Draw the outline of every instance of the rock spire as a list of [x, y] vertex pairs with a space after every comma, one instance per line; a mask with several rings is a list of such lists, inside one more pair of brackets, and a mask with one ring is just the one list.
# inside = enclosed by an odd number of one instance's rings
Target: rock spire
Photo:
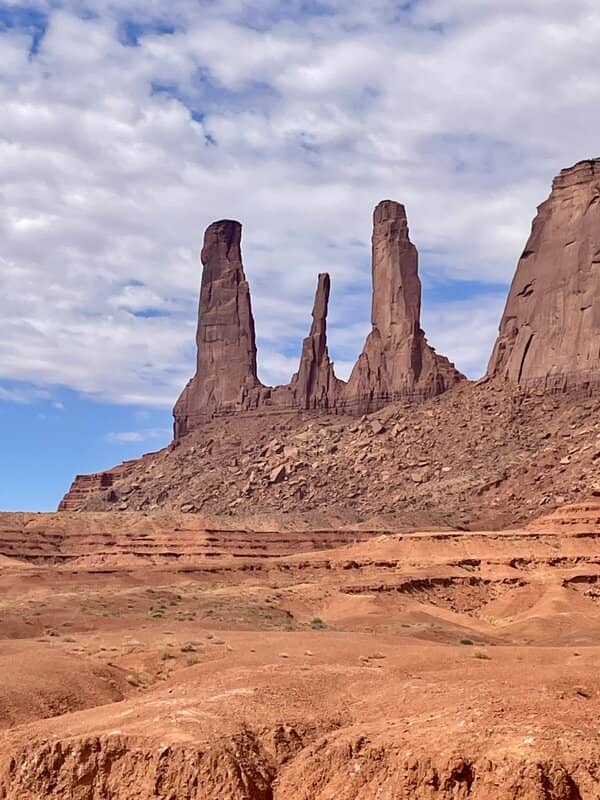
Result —
[[244, 408], [250, 392], [260, 386], [257, 374], [257, 367], [254, 319], [252, 313], [249, 285], [245, 276], [241, 255], [241, 224], [235, 221], [224, 220], [213, 223], [206, 231], [201, 256], [203, 267], [197, 334], [197, 361], [196, 374], [185, 388], [174, 409], [176, 438], [186, 433], [196, 417], [201, 418], [215, 413]]
[[304, 339], [299, 369], [291, 381], [295, 401], [301, 409], [327, 409], [335, 407], [342, 384], [335, 376], [332, 362], [330, 362], [327, 345], [327, 316], [331, 282], [329, 274], [323, 273], [318, 275], [318, 282], [312, 314], [312, 324], [309, 335]]
[[441, 393], [463, 377], [448, 360], [440, 356], [428, 345], [420, 325], [421, 286], [418, 274], [418, 253], [409, 238], [405, 209], [399, 203], [383, 201], [374, 212], [372, 330], [347, 385], [336, 377], [327, 349], [327, 317], [331, 278], [325, 273], [319, 275], [310, 331], [304, 342], [298, 371], [286, 386], [266, 387], [258, 380], [255, 335], [248, 284], [245, 277], [240, 250], [241, 224], [231, 221], [216, 222], [207, 229], [202, 255], [203, 271], [197, 339], [198, 352], [196, 373], [175, 405], [175, 438], [179, 438], [211, 417], [254, 410], [264, 413], [286, 410], [361, 413], [372, 411], [393, 400], [421, 400]]
[[374, 410], [384, 403], [403, 398], [422, 399], [439, 394], [464, 377], [454, 367], [447, 359], [438, 355], [428, 344], [420, 325], [421, 297], [421, 284], [418, 274], [418, 252], [410, 240], [405, 206], [393, 201], [387, 200], [378, 204], [374, 212], [372, 244], [372, 328], [343, 395], [348, 406], [355, 405], [361, 412]]

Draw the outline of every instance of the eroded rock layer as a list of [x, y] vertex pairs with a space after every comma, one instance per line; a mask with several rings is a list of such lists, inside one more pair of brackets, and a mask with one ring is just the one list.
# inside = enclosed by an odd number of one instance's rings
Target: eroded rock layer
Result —
[[563, 171], [555, 178], [550, 196], [539, 208], [513, 281], [488, 370], [489, 376], [501, 376], [521, 386], [563, 391], [568, 384], [597, 383], [600, 378], [600, 159], [581, 162]]
[[[282, 529], [250, 529], [241, 519], [228, 531], [215, 529], [208, 519], [174, 514], [0, 514], [1, 609], [0, 614], [0, 797], [5, 800], [359, 800], [598, 800], [600, 789], [598, 754], [600, 593], [598, 501], [589, 501], [522, 529], [499, 531], [424, 530], [360, 536], [358, 531], [331, 529], [328, 550], [304, 535]], [[222, 543], [210, 547], [213, 533]]]

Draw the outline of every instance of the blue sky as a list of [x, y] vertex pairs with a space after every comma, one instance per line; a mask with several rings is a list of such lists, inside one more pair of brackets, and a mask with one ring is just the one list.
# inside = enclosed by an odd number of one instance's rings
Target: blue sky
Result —
[[420, 252], [423, 287], [423, 325], [432, 344], [473, 378], [484, 371], [511, 276], [537, 206], [547, 195], [552, 177], [561, 168], [598, 153], [600, 11], [592, 0], [505, 0], [491, 5], [475, 0], [379, 0], [359, 5], [340, 0], [43, 0], [0, 4], [0, 509], [53, 509], [75, 473], [100, 469], [165, 444], [170, 438], [170, 408], [192, 371], [203, 230], [212, 220], [230, 216], [244, 222], [244, 261], [253, 292], [262, 379], [272, 384], [290, 379], [308, 323], [317, 272], [331, 272], [330, 348], [340, 376], [346, 376], [370, 326], [370, 216], [377, 201], [390, 197], [406, 204], [412, 237]]

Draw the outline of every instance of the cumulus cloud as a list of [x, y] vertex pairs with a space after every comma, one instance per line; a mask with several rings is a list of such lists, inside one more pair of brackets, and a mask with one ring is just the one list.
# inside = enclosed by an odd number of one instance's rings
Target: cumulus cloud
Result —
[[[65, 386], [109, 401], [168, 407], [193, 371], [195, 319], [200, 272], [198, 257], [204, 227], [216, 218], [231, 217], [244, 221], [244, 256], [254, 298], [262, 379], [276, 383], [289, 379], [306, 332], [317, 271], [332, 272], [331, 351], [343, 376], [358, 352], [369, 326], [370, 214], [376, 202], [386, 196], [406, 203], [426, 290], [441, 280], [458, 286], [448, 299], [436, 291], [423, 313], [431, 343], [475, 378], [484, 369], [503, 301], [497, 286], [508, 283], [537, 205], [548, 193], [551, 177], [561, 167], [597, 153], [600, 9], [589, 0], [556, 1], [510, 0], [488, 5], [470, 0], [420, 0], [404, 5], [385, 0], [359, 5], [333, 0], [307, 4], [297, 0], [96, 0], [88, 5], [80, 0], [0, 2], [0, 379], [32, 383], [39, 387]], [[478, 282], [479, 290], [457, 300], [462, 281]]]

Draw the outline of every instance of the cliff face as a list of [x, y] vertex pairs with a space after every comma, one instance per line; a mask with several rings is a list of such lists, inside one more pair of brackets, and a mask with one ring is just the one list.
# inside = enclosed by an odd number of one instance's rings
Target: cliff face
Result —
[[215, 223], [208, 228], [202, 253], [203, 271], [197, 340], [198, 353], [196, 374], [186, 387], [174, 409], [176, 439], [216, 416], [249, 411], [316, 410], [363, 414], [396, 399], [422, 400], [439, 394], [464, 378], [448, 360], [438, 355], [427, 343], [420, 325], [421, 287], [418, 275], [418, 254], [409, 238], [405, 208], [398, 203], [383, 200], [374, 212], [372, 273], [373, 279], [372, 330], [347, 385], [336, 377], [327, 349], [327, 316], [331, 279], [325, 272], [319, 276], [310, 332], [303, 344], [299, 368], [288, 384], [272, 388], [261, 385], [257, 376], [255, 336], [249, 289], [241, 259], [241, 226], [238, 222], [224, 221]]
[[600, 377], [600, 158], [579, 163], [563, 171], [555, 178], [550, 196], [539, 208], [533, 224], [531, 234], [517, 267], [488, 369], [488, 376], [502, 377], [516, 384], [553, 390], [563, 390], [567, 385], [597, 382]]

